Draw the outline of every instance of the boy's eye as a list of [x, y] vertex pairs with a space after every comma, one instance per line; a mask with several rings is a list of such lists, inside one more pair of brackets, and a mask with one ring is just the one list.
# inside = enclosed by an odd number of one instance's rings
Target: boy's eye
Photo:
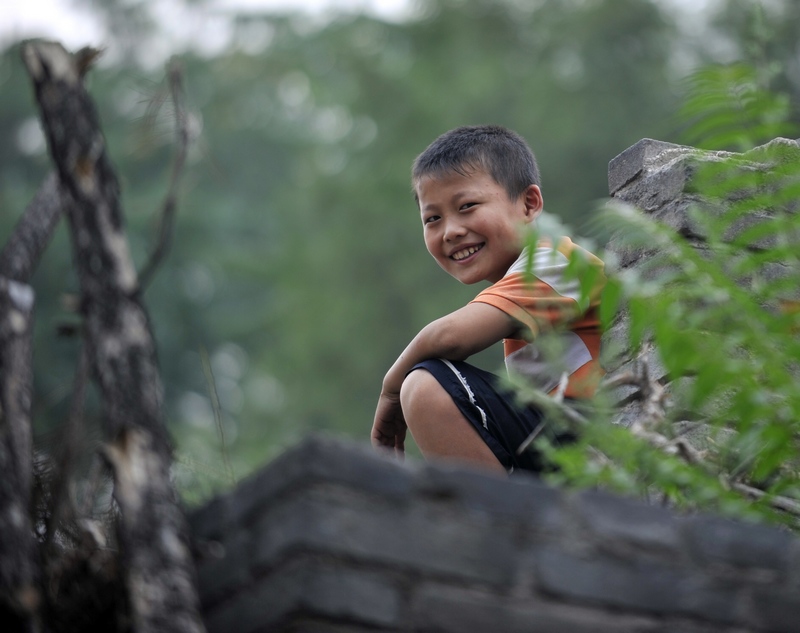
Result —
[[466, 210], [472, 207], [477, 203], [474, 202], [463, 203], [459, 208], [459, 210]]
[[439, 219], [439, 215], [432, 215], [424, 218], [423, 222], [424, 224], [428, 224], [435, 221]]

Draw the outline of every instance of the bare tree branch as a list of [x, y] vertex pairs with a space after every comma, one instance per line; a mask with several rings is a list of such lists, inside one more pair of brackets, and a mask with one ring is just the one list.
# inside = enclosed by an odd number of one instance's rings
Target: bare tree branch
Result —
[[770, 496], [765, 491], [739, 482], [736, 482], [730, 485], [735, 490], [753, 499], [759, 500], [769, 496], [769, 497], [768, 502], [774, 509], [791, 514], [796, 517], [800, 517], [800, 500], [796, 500], [781, 496]]
[[[638, 398], [644, 401], [643, 411], [630, 427], [631, 433], [667, 454], [678, 456], [689, 464], [700, 467], [708, 473], [720, 470], [708, 460], [706, 453], [695, 448], [686, 438], [681, 436], [671, 439], [655, 430], [667, 419], [667, 390], [659, 381], [651, 377], [648, 364], [643, 358], [636, 362], [636, 371], [626, 372], [604, 383], [604, 388], [613, 388], [624, 384], [638, 386]], [[732, 481], [733, 477], [730, 473], [723, 472], [719, 475], [726, 486], [752, 499], [767, 498], [771, 508], [800, 518], [800, 501], [783, 496], [773, 496], [760, 489], [741, 482]]]
[[174, 110], [176, 139], [176, 149], [168, 191], [162, 206], [159, 228], [159, 234], [155, 247], [141, 271], [140, 276], [140, 285], [143, 289], [147, 287], [151, 281], [156, 270], [171, 246], [177, 205], [178, 187], [187, 157], [190, 137], [189, 130], [189, 116], [184, 103], [183, 78], [182, 66], [176, 61], [172, 61], [168, 70], [169, 88]]
[[0, 584], [0, 620], [7, 622], [14, 621], [14, 630], [34, 631], [39, 629], [41, 596], [37, 586], [40, 570], [35, 561], [35, 548], [31, 515], [33, 459], [31, 421], [32, 380], [31, 355], [31, 328], [34, 298], [33, 290], [27, 285], [55, 229], [63, 209], [58, 175], [54, 172], [47, 176], [34, 198], [27, 207], [0, 253], [0, 473]]
[[634, 385], [638, 384], [638, 380], [635, 374], [631, 371], [625, 371], [606, 378], [601, 383], [600, 388], [604, 390], [609, 390], [626, 385]]
[[[681, 434], [673, 438], [668, 437], [658, 430], [667, 419], [668, 392], [658, 379], [653, 378], [645, 359], [639, 358], [632, 370], [621, 373], [603, 382], [601, 388], [607, 390], [626, 385], [637, 387], [634, 399], [643, 401], [642, 411], [628, 430], [635, 436], [666, 454], [676, 456], [691, 465], [700, 467], [707, 472], [718, 472], [719, 468], [710, 462], [705, 451], [698, 450]], [[567, 421], [576, 432], [591, 422], [558, 397], [537, 390], [524, 387], [520, 394], [525, 401], [542, 408], [546, 418], [553, 416]], [[758, 488], [739, 482], [734, 482], [732, 474], [723, 472], [719, 475], [726, 486], [752, 499], [766, 498], [772, 508], [800, 518], [800, 501], [784, 496], [773, 496]], [[545, 427], [547, 422], [542, 422], [518, 448], [518, 453], [526, 451]], [[611, 463], [609, 459], [593, 447], [589, 447], [594, 461], [606, 465]]]
[[225, 441], [225, 437], [222, 422], [221, 409], [217, 390], [216, 383], [208, 354], [206, 348], [201, 348], [200, 353], [202, 366], [206, 379], [209, 391], [215, 422], [219, 433], [221, 450], [225, 467], [225, 473], [230, 484], [235, 483], [235, 477], [231, 465]]
[[0, 253], [0, 275], [17, 281], [28, 282], [45, 249], [62, 214], [63, 206], [58, 176], [54, 171], [48, 175], [34, 198], [26, 209]]
[[31, 325], [33, 305], [33, 290], [26, 285], [0, 277], [0, 474], [0, 576], [0, 620], [12, 623], [13, 630], [38, 631], [38, 613], [41, 597], [37, 588], [38, 571], [35, 563], [33, 534], [30, 512], [33, 463], [31, 426], [30, 422], [32, 378], [31, 357]]
[[85, 324], [87, 352], [103, 400], [106, 437], [110, 440], [105, 451], [116, 477], [114, 495], [121, 512], [119, 534], [125, 582], [133, 630], [139, 633], [170, 631], [202, 632], [193, 564], [188, 546], [187, 526], [170, 479], [171, 447], [162, 419], [162, 391], [148, 315], [142, 303], [138, 281], [125, 236], [118, 181], [109, 159], [95, 108], [81, 81], [83, 71], [58, 43], [30, 42], [23, 47], [23, 57], [34, 86], [50, 151], [65, 191], [73, 199], [67, 210], [74, 258], [81, 290], [81, 309]]

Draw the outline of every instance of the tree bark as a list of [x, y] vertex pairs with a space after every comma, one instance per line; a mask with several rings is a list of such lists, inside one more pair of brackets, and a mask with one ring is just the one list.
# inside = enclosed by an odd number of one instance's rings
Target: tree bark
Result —
[[84, 318], [87, 349], [93, 374], [103, 399], [105, 432], [109, 442], [105, 452], [113, 468], [115, 480], [114, 496], [122, 515], [118, 527], [122, 563], [133, 630], [139, 633], [172, 631], [191, 632], [204, 630], [199, 614], [194, 569], [188, 545], [187, 526], [170, 479], [171, 447], [162, 419], [162, 391], [152, 333], [125, 235], [118, 182], [109, 158], [94, 106], [83, 85], [81, 58], [70, 55], [58, 43], [30, 42], [23, 47], [23, 58], [32, 78], [51, 155], [57, 168], [65, 195], [69, 198], [66, 209], [81, 293], [81, 312]]
[[34, 291], [27, 284], [48, 243], [62, 212], [57, 174], [51, 173], [26, 209], [0, 253], [0, 474], [0, 605], [0, 620], [12, 624], [10, 628], [16, 631], [39, 631], [42, 598], [39, 588], [41, 577], [31, 515], [33, 461], [31, 419], [32, 387], [32, 357], [31, 342], [34, 300]]
[[30, 421], [32, 373], [31, 362], [31, 325], [34, 296], [30, 286], [0, 276], [0, 615], [0, 620], [13, 624], [9, 630], [38, 631], [38, 612], [40, 596], [37, 586], [38, 578], [35, 547], [30, 511], [32, 474], [32, 438]]
[[26, 209], [0, 253], [0, 274], [10, 279], [27, 283], [40, 259], [62, 214], [63, 202], [57, 173], [53, 172], [48, 175], [34, 198]]

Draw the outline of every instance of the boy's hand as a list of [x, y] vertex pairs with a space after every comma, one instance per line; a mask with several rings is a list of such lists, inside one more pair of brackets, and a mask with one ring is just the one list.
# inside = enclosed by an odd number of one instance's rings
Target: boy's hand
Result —
[[372, 444], [377, 448], [394, 449], [398, 456], [403, 453], [407, 426], [401, 409], [399, 392], [407, 373], [420, 361], [432, 358], [444, 358], [450, 360], [462, 360], [517, 332], [521, 325], [498, 308], [484, 303], [472, 303], [429, 324], [419, 332], [397, 359], [384, 379], [371, 433]]
[[371, 442], [374, 447], [381, 448], [393, 449], [398, 457], [402, 456], [404, 449], [404, 442], [407, 430], [400, 403], [399, 394], [383, 393], [380, 396], [371, 433]]

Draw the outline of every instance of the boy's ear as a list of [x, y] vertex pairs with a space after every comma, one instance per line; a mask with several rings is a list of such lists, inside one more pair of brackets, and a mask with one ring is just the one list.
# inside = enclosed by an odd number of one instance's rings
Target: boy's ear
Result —
[[525, 208], [525, 214], [529, 221], [534, 220], [540, 214], [543, 209], [543, 198], [539, 186], [532, 184], [523, 193]]

